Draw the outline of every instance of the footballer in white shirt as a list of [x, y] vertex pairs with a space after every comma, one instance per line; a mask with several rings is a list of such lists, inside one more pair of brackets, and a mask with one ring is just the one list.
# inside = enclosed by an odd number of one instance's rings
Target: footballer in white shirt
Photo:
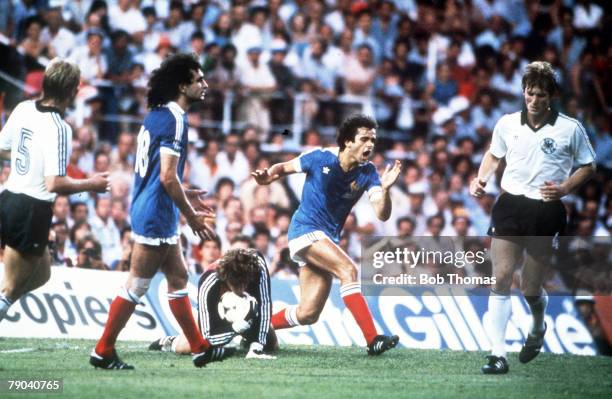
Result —
[[107, 174], [99, 174], [87, 179], [76, 180], [66, 175], [66, 168], [70, 155], [72, 135], [70, 126], [63, 120], [64, 111], [74, 100], [80, 79], [80, 70], [75, 64], [58, 58], [50, 62], [45, 71], [43, 82], [43, 94], [41, 99], [24, 101], [15, 108], [0, 133], [0, 158], [11, 160], [11, 170], [4, 190], [0, 195], [0, 239], [3, 249], [4, 273], [0, 290], [0, 321], [4, 318], [10, 306], [23, 295], [45, 284], [50, 276], [50, 257], [48, 249], [48, 237], [52, 219], [52, 205], [57, 194], [69, 194], [85, 191], [105, 192], [111, 188]]
[[538, 355], [543, 344], [546, 327], [544, 317], [548, 299], [543, 284], [553, 246], [553, 238], [564, 231], [566, 220], [566, 211], [560, 199], [575, 190], [592, 176], [595, 169], [595, 154], [584, 129], [580, 122], [561, 113], [551, 107], [551, 100], [557, 92], [557, 83], [552, 66], [548, 62], [535, 61], [528, 65], [522, 79], [524, 106], [522, 111], [502, 116], [495, 126], [490, 148], [484, 155], [477, 176], [470, 184], [470, 193], [476, 197], [484, 196], [486, 183], [495, 172], [501, 159], [505, 158], [507, 164], [500, 183], [503, 191], [493, 208], [489, 233], [492, 237], [491, 254], [496, 282], [489, 297], [489, 309], [491, 316], [489, 335], [492, 345], [492, 353], [481, 371], [486, 374], [505, 374], [509, 369], [506, 358], [505, 341], [506, 326], [511, 314], [510, 292], [513, 272], [524, 256], [525, 261], [522, 269], [521, 288], [533, 316], [531, 329], [519, 355], [519, 360], [526, 364]]

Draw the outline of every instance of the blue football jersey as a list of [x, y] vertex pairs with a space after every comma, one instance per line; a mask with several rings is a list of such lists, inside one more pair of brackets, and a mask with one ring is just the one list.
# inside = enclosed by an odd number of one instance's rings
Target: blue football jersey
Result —
[[186, 157], [187, 147], [187, 134], [188, 126], [186, 113], [175, 102], [171, 102], [166, 105], [152, 109], [146, 117], [138, 135], [133, 198], [130, 212], [133, 232], [137, 235], [148, 239], [152, 243], [158, 243], [178, 236], [179, 211], [161, 183], [160, 178], [160, 154], [164, 153], [179, 157], [177, 174], [182, 181]]
[[307, 174], [302, 193], [301, 203], [298, 209], [293, 215], [288, 233], [288, 239], [292, 240], [307, 233], [319, 230], [327, 234], [331, 239], [337, 243], [344, 224], [351, 210], [363, 193], [381, 187], [380, 179], [375, 167], [370, 161], [358, 166], [347, 172], [341, 168], [338, 157], [338, 149], [317, 149], [301, 154], [294, 162], [295, 170]]

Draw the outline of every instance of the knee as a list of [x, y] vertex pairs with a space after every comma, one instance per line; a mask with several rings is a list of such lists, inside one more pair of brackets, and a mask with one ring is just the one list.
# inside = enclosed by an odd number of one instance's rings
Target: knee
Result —
[[540, 296], [542, 292], [542, 288], [541, 284], [537, 283], [530, 282], [523, 280], [522, 279], [520, 288], [524, 297], [536, 297]]
[[495, 278], [495, 282], [494, 287], [495, 291], [502, 293], [507, 293], [511, 290], [513, 279], [513, 275], [514, 275], [513, 271], [509, 271], [504, 269], [502, 270], [496, 270], [494, 274]]
[[128, 293], [128, 298], [130, 297], [130, 293], [134, 295], [138, 298], [141, 298], [147, 292], [150, 285], [152, 279], [144, 278], [134, 277], [129, 279], [127, 284], [125, 288], [127, 289]]
[[14, 302], [15, 301], [20, 298], [15, 297], [16, 290], [14, 285], [10, 284], [5, 281], [4, 286], [0, 291], [0, 293], [8, 298]]
[[309, 308], [302, 308], [298, 307], [297, 312], [297, 318], [300, 325], [310, 325], [316, 323], [318, 320], [321, 312], [319, 309]]
[[348, 262], [347, 263], [340, 265], [339, 271], [337, 276], [342, 284], [354, 282], [358, 280], [358, 275], [357, 268], [352, 263]]

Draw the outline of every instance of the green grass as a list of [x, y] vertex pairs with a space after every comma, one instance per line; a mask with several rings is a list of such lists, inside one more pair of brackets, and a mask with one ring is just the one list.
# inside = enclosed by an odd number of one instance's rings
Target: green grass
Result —
[[[515, 354], [510, 355], [510, 373], [504, 376], [484, 376], [480, 372], [485, 353], [402, 349], [396, 349], [376, 358], [367, 357], [363, 348], [282, 346], [276, 361], [244, 360], [243, 354], [220, 363], [213, 363], [202, 369], [195, 369], [188, 356], [146, 351], [146, 343], [122, 342], [117, 346], [120, 356], [127, 362], [136, 366], [135, 371], [113, 371], [95, 370], [88, 365], [88, 356], [94, 342], [90, 340], [16, 339], [0, 339], [0, 379], [19, 378], [64, 378], [64, 391], [60, 394], [7, 394], [0, 391], [0, 397], [103, 398], [250, 398], [420, 398], [570, 398], [612, 398], [612, 359], [603, 357], [588, 357], [542, 354], [529, 365], [520, 364]], [[20, 348], [34, 348], [28, 352], [4, 352]]]

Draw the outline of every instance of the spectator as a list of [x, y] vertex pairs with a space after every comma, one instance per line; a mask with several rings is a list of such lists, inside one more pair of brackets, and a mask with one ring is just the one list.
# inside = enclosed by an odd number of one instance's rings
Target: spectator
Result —
[[201, 259], [200, 264], [196, 266], [195, 270], [190, 270], [191, 273], [200, 274], [207, 270], [208, 267], [219, 259], [221, 255], [221, 243], [218, 237], [207, 239], [202, 240], [199, 249], [200, 249]]
[[289, 24], [289, 28], [291, 36], [292, 44], [292, 51], [296, 53], [298, 57], [302, 57], [312, 38], [310, 34], [308, 33], [309, 23], [310, 22], [307, 16], [300, 12], [296, 12], [291, 18]]
[[191, 184], [209, 192], [213, 192], [216, 183], [220, 176], [221, 171], [217, 162], [219, 151], [219, 142], [214, 139], [210, 139], [205, 144], [202, 155], [198, 155], [194, 164], [192, 165], [189, 180]]
[[259, 252], [263, 254], [267, 264], [270, 265], [272, 264], [273, 250], [272, 246], [270, 245], [271, 237], [270, 232], [267, 228], [262, 226], [257, 226], [253, 234], [253, 240], [254, 246]]
[[414, 233], [415, 227], [415, 220], [410, 217], [406, 216], [401, 218], [397, 219], [396, 225], [397, 231], [397, 237], [403, 238], [412, 237]]
[[380, 45], [380, 39], [374, 36], [374, 32], [372, 31], [373, 25], [373, 18], [372, 11], [368, 8], [363, 9], [365, 10], [359, 12], [356, 16], [357, 23], [354, 32], [354, 47], [358, 50], [360, 46], [365, 44], [371, 49], [374, 62], [377, 63], [381, 60], [383, 53], [384, 47]]
[[36, 16], [31, 16], [23, 21], [24, 37], [20, 42], [18, 48], [19, 52], [30, 59], [25, 59], [31, 64], [28, 68], [30, 71], [38, 62], [38, 58], [41, 56], [48, 56], [47, 51], [47, 44], [41, 39], [42, 21]]
[[53, 266], [65, 266], [72, 267], [72, 262], [68, 255], [70, 254], [68, 250], [72, 245], [69, 239], [69, 228], [65, 221], [57, 221], [52, 223], [51, 228], [49, 251]]
[[224, 176], [229, 178], [238, 186], [249, 177], [250, 170], [247, 158], [245, 156], [240, 149], [241, 144], [239, 135], [235, 134], [230, 134], [225, 137], [223, 145], [223, 150], [218, 153], [216, 158], [216, 162], [220, 171], [219, 176]]
[[112, 202], [110, 198], [106, 197], [100, 197], [96, 200], [95, 213], [91, 221], [92, 234], [98, 239], [102, 249], [102, 259], [105, 264], [109, 265], [119, 258], [121, 254], [120, 232], [111, 216], [111, 206]]
[[141, 10], [145, 21], [146, 27], [143, 33], [143, 39], [141, 51], [145, 53], [150, 53], [155, 51], [159, 43], [162, 33], [162, 28], [161, 24], [157, 19], [157, 15], [155, 7], [148, 6], [150, 7], [145, 7]]
[[248, 48], [247, 60], [243, 64], [239, 65], [239, 80], [245, 97], [242, 102], [241, 109], [242, 119], [249, 123], [259, 127], [263, 136], [262, 139], [267, 137], [270, 127], [270, 111], [267, 104], [269, 97], [276, 89], [276, 82], [267, 64], [260, 62], [262, 48], [258, 46]]
[[109, 19], [110, 25], [113, 30], [123, 30], [133, 36], [140, 36], [140, 42], [142, 42], [142, 37], [147, 26], [145, 18], [139, 9], [136, 1], [132, 0], [117, 0], [117, 3], [109, 7]]
[[130, 228], [129, 217], [126, 204], [123, 199], [119, 198], [113, 198], [111, 201], [111, 207], [110, 216], [116, 228], [121, 232], [125, 230]]
[[132, 133], [124, 131], [119, 134], [117, 145], [110, 154], [110, 171], [114, 172], [118, 171], [132, 174], [134, 169], [134, 160], [135, 150], [134, 146], [135, 138]]
[[93, 235], [87, 235], [81, 238], [77, 244], [77, 254], [75, 267], [88, 269], [109, 270], [102, 258], [102, 248], [100, 244]]
[[86, 203], [82, 202], [73, 202], [70, 206], [70, 212], [73, 222], [73, 226], [80, 223], [86, 223], [88, 219], [88, 208]]
[[458, 94], [458, 86], [456, 81], [452, 79], [450, 66], [446, 63], [442, 63], [437, 66], [436, 80], [430, 87], [431, 95], [436, 102], [441, 105], [447, 105], [452, 98]]
[[76, 41], [74, 34], [68, 29], [62, 26], [63, 22], [61, 7], [50, 7], [45, 14], [45, 19], [47, 26], [42, 30], [40, 38], [42, 42], [48, 46], [50, 59], [56, 56], [63, 58], [66, 58], [73, 48], [75, 47]]
[[66, 223], [66, 227], [71, 227], [74, 223], [70, 216], [70, 206], [69, 197], [65, 195], [57, 195], [53, 203], [53, 216], [52, 223], [59, 222]]
[[297, 72], [301, 78], [308, 79], [315, 84], [315, 92], [318, 94], [333, 95], [335, 87], [335, 71], [328, 65], [324, 61], [324, 56], [327, 50], [327, 44], [322, 38], [314, 38], [308, 48], [306, 48]]
[[70, 60], [79, 66], [81, 73], [81, 81], [85, 84], [95, 84], [95, 80], [103, 79], [108, 71], [108, 63], [105, 55], [102, 50], [102, 46], [104, 37], [102, 31], [98, 29], [92, 29], [87, 32], [85, 45], [79, 46], [73, 49], [70, 55]]
[[489, 90], [486, 90], [481, 92], [478, 96], [476, 103], [477, 104], [472, 110], [471, 118], [478, 134], [481, 138], [488, 137], [492, 134], [495, 124], [503, 114], [497, 109], [495, 102], [493, 93]]
[[[210, 29], [205, 32], [210, 41], [217, 43], [222, 48], [228, 45], [232, 45], [231, 43], [232, 29], [232, 20], [230, 14], [226, 12], [222, 12], [218, 17], [216, 22], [214, 23]], [[209, 36], [209, 32], [213, 34]]]
[[374, 80], [376, 71], [374, 67], [372, 50], [370, 46], [366, 44], [362, 44], [357, 47], [356, 54], [356, 59], [349, 63], [346, 68], [347, 72], [345, 76], [345, 88], [346, 94], [356, 96], [370, 96], [372, 93], [372, 84]]
[[110, 265], [110, 269], [116, 271], [122, 271], [127, 272], [130, 268], [130, 263], [134, 245], [134, 241], [131, 235], [132, 231], [130, 227], [126, 227], [121, 230], [121, 257]]

